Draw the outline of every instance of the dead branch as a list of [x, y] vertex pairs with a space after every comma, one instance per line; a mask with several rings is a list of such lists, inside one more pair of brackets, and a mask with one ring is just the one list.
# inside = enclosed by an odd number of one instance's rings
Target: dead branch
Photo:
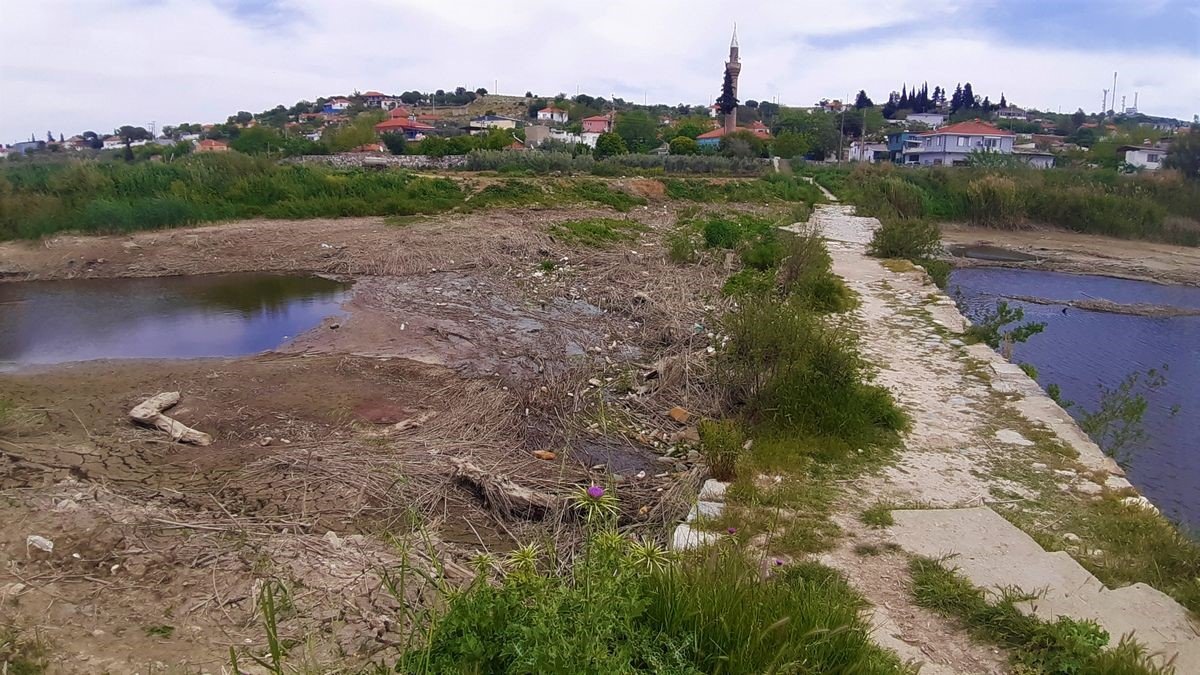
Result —
[[151, 397], [134, 407], [129, 414], [130, 418], [137, 423], [156, 428], [168, 434], [172, 440], [189, 443], [201, 446], [209, 446], [213, 440], [210, 435], [191, 428], [165, 415], [162, 411], [170, 408], [179, 403], [182, 395], [178, 392], [164, 392]]

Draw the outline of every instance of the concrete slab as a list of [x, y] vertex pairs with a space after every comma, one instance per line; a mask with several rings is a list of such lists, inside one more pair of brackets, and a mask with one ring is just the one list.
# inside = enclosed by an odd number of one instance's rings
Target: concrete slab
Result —
[[944, 564], [955, 568], [976, 586], [994, 590], [1013, 587], [1042, 595], [1026, 608], [1049, 621], [1063, 615], [1082, 620], [1093, 619], [1109, 632], [1115, 642], [1122, 636], [1131, 633], [1152, 651], [1168, 658], [1175, 657], [1178, 672], [1200, 672], [1200, 628], [1185, 609], [1168, 596], [1142, 583], [1111, 591], [1065, 552], [1046, 553], [1032, 538], [986, 507], [964, 509], [892, 511], [896, 524], [889, 530], [896, 543], [911, 553], [936, 558], [951, 556]]
[[682, 524], [677, 526], [673, 534], [672, 541], [672, 549], [678, 551], [688, 550], [713, 544], [719, 541], [719, 536], [713, 533], [697, 530], [686, 524]]
[[700, 517], [709, 518], [716, 518], [720, 516], [725, 508], [723, 502], [698, 501], [689, 512], [685, 522], [690, 523]]
[[721, 502], [725, 502], [725, 494], [729, 484], [725, 482], [709, 479], [704, 482], [699, 492], [698, 498], [700, 501]]

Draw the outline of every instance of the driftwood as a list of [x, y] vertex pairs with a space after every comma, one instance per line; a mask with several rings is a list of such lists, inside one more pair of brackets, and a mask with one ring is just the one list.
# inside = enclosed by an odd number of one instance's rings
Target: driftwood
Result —
[[164, 392], [151, 397], [133, 408], [129, 414], [130, 418], [137, 423], [156, 428], [168, 434], [173, 440], [203, 446], [211, 445], [212, 439], [210, 435], [191, 428], [166, 415], [161, 412], [179, 403], [182, 395], [178, 392]]
[[492, 473], [464, 459], [454, 458], [450, 461], [455, 465], [454, 476], [458, 481], [467, 485], [482, 498], [486, 506], [499, 514], [509, 518], [518, 517], [535, 520], [541, 520], [558, 509], [561, 505], [560, 500], [552, 496], [518, 485], [503, 475]]

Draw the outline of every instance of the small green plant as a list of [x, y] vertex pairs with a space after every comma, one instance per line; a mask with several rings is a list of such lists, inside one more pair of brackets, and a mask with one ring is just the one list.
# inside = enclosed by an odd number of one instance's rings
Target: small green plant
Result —
[[1018, 364], [1018, 365], [1024, 373], [1032, 379], [1037, 380], [1039, 373], [1038, 369], [1032, 364], [1027, 362], [1023, 362]]
[[48, 646], [38, 634], [30, 636], [15, 623], [6, 622], [0, 625], [0, 673], [15, 675], [39, 675], [47, 671], [49, 667]]
[[[1005, 345], [1005, 350], [1011, 352], [1011, 345], [1024, 342], [1045, 329], [1045, 322], [1030, 322], [1018, 325], [1008, 330], [1004, 330], [1007, 325], [1021, 322], [1024, 318], [1024, 310], [1019, 307], [1011, 306], [1005, 301], [997, 301], [994, 310], [983, 310], [972, 317], [972, 324], [964, 334], [977, 342], [983, 342], [995, 350]], [[1006, 357], [1011, 356], [1010, 352]]]
[[564, 221], [551, 226], [549, 230], [551, 234], [566, 242], [589, 247], [601, 247], [620, 242], [635, 240], [638, 234], [647, 230], [646, 226], [635, 220], [629, 220], [605, 218], [589, 218]]
[[554, 271], [557, 267], [557, 263], [553, 260], [549, 259], [543, 259], [539, 264], [541, 271], [546, 272], [550, 272]]
[[741, 426], [735, 420], [702, 420], [698, 426], [700, 441], [700, 451], [713, 478], [723, 481], [730, 481], [735, 477], [737, 461], [742, 453], [746, 438]]
[[1011, 649], [1014, 664], [1033, 672], [1064, 675], [1079, 674], [1099, 675], [1116, 672], [1147, 675], [1172, 673], [1173, 669], [1156, 665], [1146, 654], [1145, 650], [1131, 640], [1123, 640], [1114, 650], [1103, 650], [1109, 641], [1109, 634], [1092, 621], [1077, 621], [1064, 616], [1050, 623], [1022, 610], [1017, 605], [1034, 597], [1014, 589], [1003, 589], [995, 602], [990, 601], [986, 593], [939, 561], [918, 557], [911, 560], [912, 590], [918, 604], [957, 618], [978, 636]]
[[895, 522], [892, 513], [894, 506], [888, 503], [882, 502], [878, 502], [860, 513], [860, 521], [871, 527], [880, 528], [892, 526]]
[[[1099, 401], [1095, 410], [1082, 410], [1079, 416], [1080, 427], [1108, 454], [1124, 467], [1130, 462], [1137, 445], [1145, 439], [1144, 417], [1148, 407], [1147, 396], [1167, 385], [1165, 364], [1161, 369], [1150, 369], [1144, 373], [1133, 372], [1126, 376], [1117, 386], [1111, 388], [1099, 383]], [[1172, 408], [1172, 415], [1177, 414], [1178, 408]]]
[[668, 259], [677, 264], [694, 264], [698, 259], [696, 244], [690, 232], [685, 228], [680, 228], [667, 235], [666, 240]]
[[146, 635], [151, 637], [170, 638], [174, 634], [175, 628], [170, 625], [163, 624], [161, 625], [157, 625], [149, 626], [145, 628]]

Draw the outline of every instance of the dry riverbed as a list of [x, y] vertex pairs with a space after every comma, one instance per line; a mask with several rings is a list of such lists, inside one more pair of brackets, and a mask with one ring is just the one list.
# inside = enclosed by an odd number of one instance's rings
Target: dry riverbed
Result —
[[[673, 209], [659, 205], [624, 214], [588, 209], [508, 210], [387, 222], [379, 217], [313, 221], [256, 221], [110, 237], [61, 236], [41, 242], [0, 244], [0, 272], [8, 282], [256, 271], [319, 273], [355, 282], [342, 319], [328, 321], [274, 352], [249, 357], [166, 361], [97, 361], [0, 374], [0, 396], [12, 406], [0, 431], [0, 593], [5, 623], [42, 640], [56, 672], [145, 672], [165, 665], [219, 673], [232, 645], [261, 653], [265, 644], [255, 600], [265, 578], [283, 581], [289, 595], [280, 630], [313, 662], [365, 661], [403, 639], [396, 600], [381, 590], [378, 569], [397, 566], [401, 554], [393, 542], [420, 533], [420, 546], [407, 554], [419, 568], [438, 557], [451, 580], [465, 577], [473, 556], [556, 535], [572, 538], [566, 499], [583, 484], [606, 481], [620, 491], [625, 523], [656, 533], [683, 513], [697, 482], [688, 453], [696, 418], [709, 405], [688, 382], [687, 364], [704, 357], [711, 338], [703, 328], [721, 308], [719, 289], [727, 272], [721, 265], [674, 266], [665, 260], [663, 238], [676, 221]], [[168, 390], [183, 394], [170, 416], [215, 438], [211, 447], [184, 445], [128, 422], [128, 410], [149, 396]], [[487, 488], [456, 477], [455, 459], [469, 461], [490, 477], [507, 476], [560, 506], [545, 513], [514, 513], [485, 498]], [[551, 234], [554, 223], [597, 216], [635, 219], [632, 237], [601, 249], [576, 244]], [[677, 421], [666, 413], [677, 405], [691, 412]]]
[[950, 249], [990, 247], [1016, 252], [1020, 258], [1032, 256], [1033, 260], [984, 260], [963, 257], [956, 252], [955, 265], [1014, 267], [1105, 276], [1172, 284], [1200, 285], [1200, 248], [1077, 233], [1055, 228], [1004, 230], [949, 223], [942, 226], [943, 244]]

